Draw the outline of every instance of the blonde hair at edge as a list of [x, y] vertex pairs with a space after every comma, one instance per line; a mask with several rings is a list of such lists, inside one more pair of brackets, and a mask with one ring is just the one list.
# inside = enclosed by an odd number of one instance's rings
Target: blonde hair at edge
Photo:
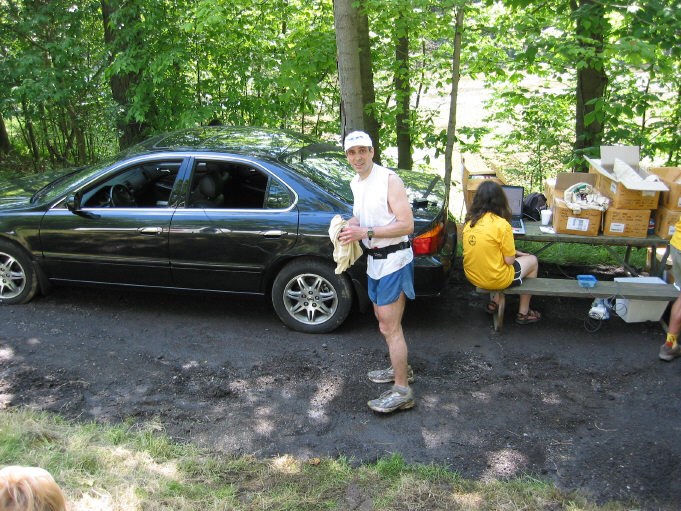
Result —
[[63, 511], [67, 510], [65, 498], [60, 488], [50, 473], [43, 469], [35, 467], [8, 466], [0, 470], [0, 511]]

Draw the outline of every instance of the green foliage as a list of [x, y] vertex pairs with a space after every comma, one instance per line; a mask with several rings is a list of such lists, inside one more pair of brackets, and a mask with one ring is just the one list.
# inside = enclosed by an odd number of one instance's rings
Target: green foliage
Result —
[[[493, 115], [487, 120], [511, 125], [510, 132], [497, 130], [495, 152], [517, 155], [509, 170], [523, 183], [535, 188], [548, 169], [564, 171], [581, 161], [582, 151], [571, 150], [569, 146], [575, 142], [575, 108], [578, 71], [590, 69], [605, 73], [608, 80], [604, 95], [585, 99], [583, 123], [586, 129], [602, 129], [600, 143], [640, 145], [643, 156], [650, 161], [671, 165], [679, 165], [679, 121], [681, 117], [681, 70], [678, 63], [678, 34], [681, 30], [681, 17], [672, 2], [655, 0], [633, 5], [623, 5], [612, 2], [587, 2], [571, 3], [558, 0], [540, 4], [523, 0], [511, 0], [503, 3], [510, 9], [489, 10], [498, 33], [504, 34], [503, 38], [480, 31], [496, 47], [486, 54], [494, 56], [493, 64], [481, 68], [495, 92], [492, 103]], [[523, 87], [529, 74], [539, 80], [539, 86]], [[587, 147], [582, 152], [598, 156], [598, 147]], [[479, 16], [482, 23], [489, 23], [490, 17]], [[476, 48], [485, 44], [478, 40]]]
[[526, 185], [530, 191], [541, 191], [546, 177], [555, 177], [557, 172], [568, 170], [568, 165], [571, 155], [571, 126], [567, 122], [570, 116], [566, 115], [572, 105], [571, 98], [568, 92], [554, 84], [547, 84], [543, 87], [535, 86], [533, 90], [522, 86], [498, 87], [493, 98], [493, 104], [498, 105], [489, 119], [501, 123], [509, 127], [497, 136], [499, 159], [506, 159], [504, 174], [513, 181]]
[[[98, 0], [19, 0], [0, 4], [0, 107], [16, 157], [32, 159], [35, 167], [89, 162], [115, 150], [124, 125], [137, 124], [140, 135], [217, 121], [226, 124], [283, 127], [327, 138], [338, 133], [339, 101], [332, 0], [161, 0], [157, 2], [110, 0], [111, 18], [108, 28], [102, 24], [102, 3]], [[577, 71], [590, 69], [607, 75], [605, 94], [586, 100], [583, 119], [585, 128], [599, 130], [604, 143], [640, 144], [644, 157], [669, 166], [681, 162], [681, 45], [681, 13], [672, 0], [646, 0], [642, 3], [588, 2], [509, 0], [501, 2], [466, 3], [462, 51], [462, 77], [485, 78], [493, 92], [492, 114], [484, 126], [457, 125], [457, 149], [462, 152], [491, 150], [510, 160], [520, 178], [535, 186], [543, 176], [569, 167], [582, 156], [568, 149], [574, 142]], [[394, 80], [396, 75], [408, 77], [410, 100], [410, 128], [414, 149], [444, 149], [443, 126], [438, 126], [451, 84], [454, 16], [459, 0], [361, 0], [370, 23], [376, 102], [366, 106], [376, 112], [384, 145], [395, 145], [395, 124], [400, 108]], [[395, 42], [409, 31], [409, 68], [395, 68]], [[438, 103], [424, 100], [433, 97], [445, 98]], [[582, 149], [597, 155], [597, 146]]]
[[639, 145], [643, 156], [665, 165], [679, 165], [681, 161], [681, 132], [678, 127], [681, 119], [681, 67], [679, 58], [681, 54], [678, 43], [678, 35], [681, 30], [681, 13], [667, 2], [650, 1], [618, 13], [613, 24], [613, 34], [616, 38], [611, 48], [608, 63], [608, 73], [611, 78], [610, 91], [603, 108], [607, 128], [605, 132], [605, 142]]
[[101, 34], [101, 29], [95, 16], [97, 3], [93, 0], [76, 3], [57, 0], [50, 2], [18, 2], [4, 3], [0, 27], [0, 39], [10, 42], [0, 48], [0, 107], [5, 118], [11, 121], [7, 129], [13, 136], [14, 147], [21, 153], [30, 153], [34, 160], [48, 159], [53, 162], [78, 163], [90, 160], [111, 140], [110, 125], [106, 126], [104, 112], [109, 105], [101, 95], [102, 76], [100, 63], [103, 57], [103, 49], [98, 40], [85, 34]]

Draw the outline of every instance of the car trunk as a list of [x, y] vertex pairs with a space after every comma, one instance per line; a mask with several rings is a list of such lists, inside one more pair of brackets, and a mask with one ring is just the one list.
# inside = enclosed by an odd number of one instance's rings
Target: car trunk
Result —
[[400, 170], [399, 175], [404, 182], [407, 194], [413, 210], [415, 227], [412, 241], [415, 255], [431, 255], [437, 253], [447, 241], [449, 216], [445, 211], [445, 188], [443, 180], [439, 175], [419, 172]]

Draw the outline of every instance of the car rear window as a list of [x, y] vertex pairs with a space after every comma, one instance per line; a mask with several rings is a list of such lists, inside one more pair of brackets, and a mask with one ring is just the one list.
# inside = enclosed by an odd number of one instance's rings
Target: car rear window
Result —
[[304, 158], [296, 157], [289, 159], [287, 163], [297, 171], [299, 175], [312, 182], [336, 197], [348, 203], [352, 203], [353, 197], [350, 186], [350, 182], [355, 175], [355, 171], [350, 167], [344, 154], [335, 152], [306, 154]]

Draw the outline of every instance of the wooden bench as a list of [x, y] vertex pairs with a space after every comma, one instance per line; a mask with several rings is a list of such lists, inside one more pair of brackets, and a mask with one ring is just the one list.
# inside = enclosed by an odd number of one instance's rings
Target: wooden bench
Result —
[[658, 284], [629, 282], [599, 281], [594, 288], [581, 288], [576, 279], [529, 278], [523, 281], [523, 285], [499, 291], [488, 290], [481, 288], [476, 288], [477, 292], [482, 293], [499, 294], [498, 307], [493, 317], [494, 331], [502, 330], [505, 305], [505, 295], [516, 295], [525, 294], [551, 296], [560, 296], [582, 298], [622, 298], [640, 300], [672, 301], [679, 297], [679, 291], [673, 284]]

